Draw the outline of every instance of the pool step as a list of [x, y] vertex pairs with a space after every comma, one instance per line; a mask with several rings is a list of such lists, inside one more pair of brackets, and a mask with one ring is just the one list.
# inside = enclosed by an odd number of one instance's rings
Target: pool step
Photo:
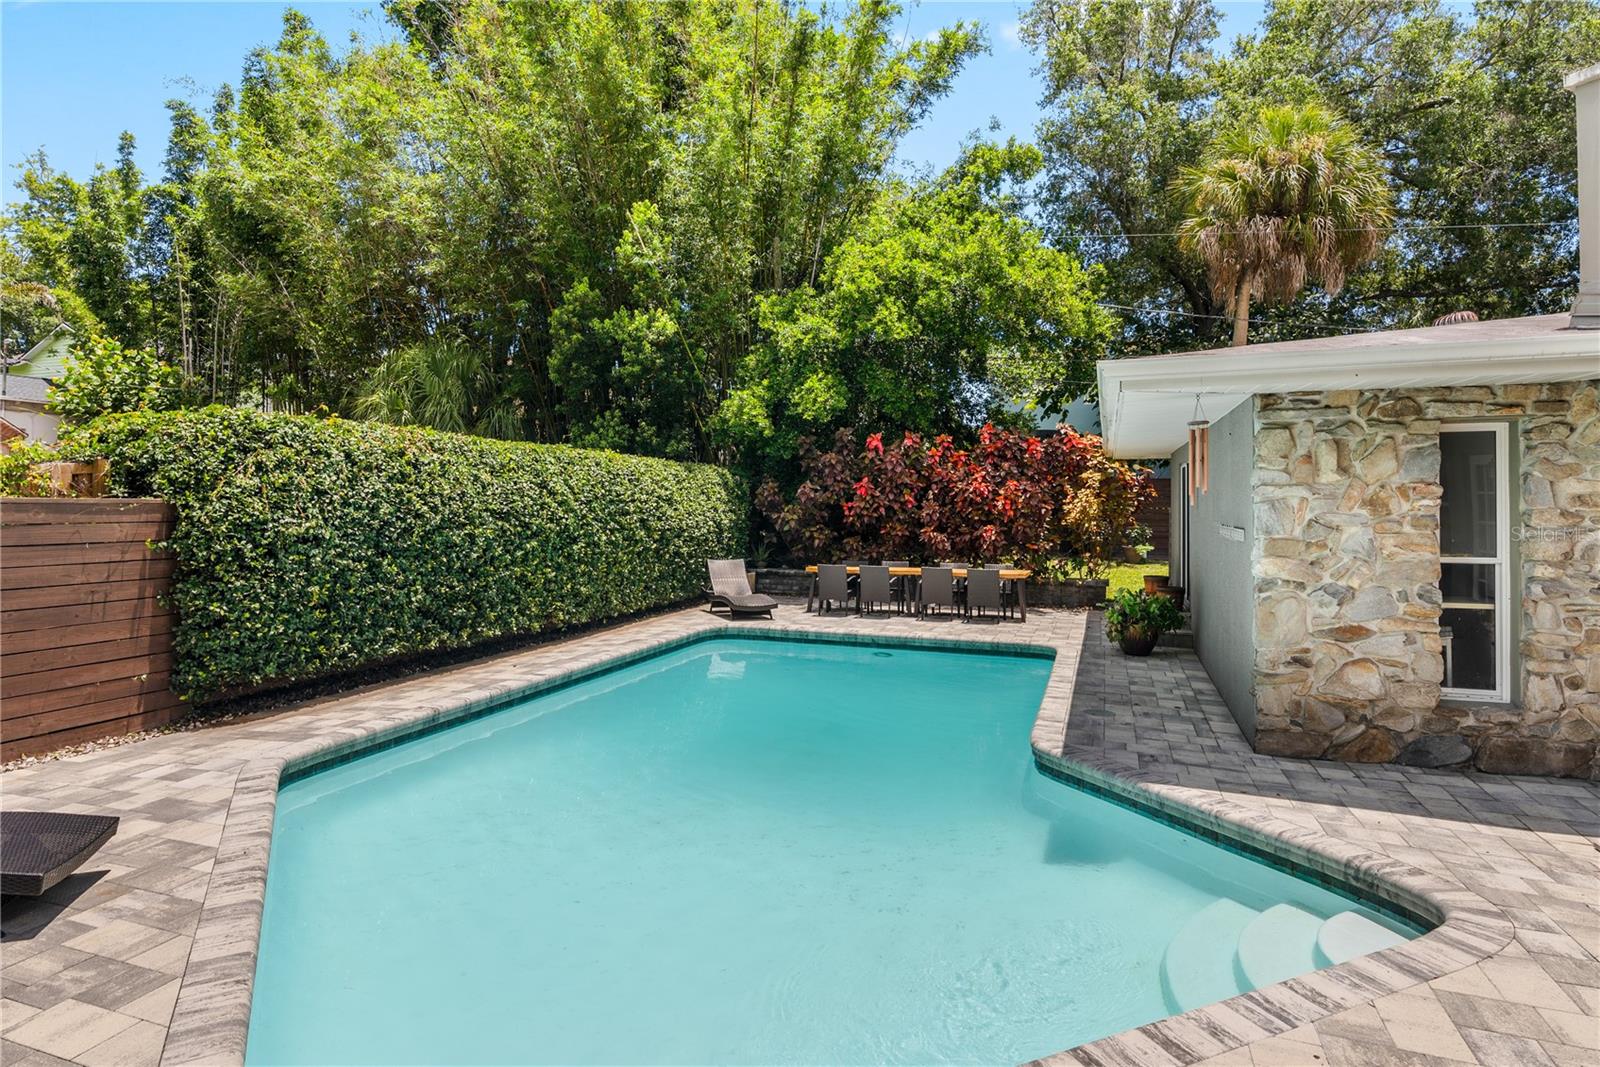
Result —
[[1334, 915], [1323, 923], [1318, 930], [1315, 942], [1316, 967], [1324, 967], [1346, 962], [1351, 959], [1403, 943], [1407, 940], [1404, 936], [1353, 911], [1345, 911]]
[[1251, 920], [1239, 937], [1236, 956], [1238, 974], [1245, 988], [1260, 988], [1325, 966], [1316, 959], [1315, 947], [1319, 931], [1325, 924], [1323, 919], [1292, 904], [1282, 903], [1270, 907]]
[[1326, 920], [1293, 904], [1281, 903], [1260, 911], [1230, 899], [1218, 899], [1195, 914], [1168, 943], [1161, 964], [1162, 991], [1170, 1012], [1180, 1013], [1405, 942], [1403, 935], [1354, 911], [1343, 911]]
[[1166, 948], [1161, 965], [1162, 990], [1172, 1013], [1180, 1013], [1245, 992], [1234, 965], [1236, 947], [1245, 927], [1262, 913], [1225, 897], [1214, 902], [1195, 914], [1176, 934]]

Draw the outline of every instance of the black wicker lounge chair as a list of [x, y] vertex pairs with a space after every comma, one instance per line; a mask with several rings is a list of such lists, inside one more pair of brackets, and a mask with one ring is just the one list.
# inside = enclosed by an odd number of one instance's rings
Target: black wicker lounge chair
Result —
[[119, 817], [30, 811], [0, 811], [0, 895], [38, 896], [69, 876], [116, 833]]
[[752, 592], [746, 575], [745, 562], [739, 559], [723, 560], [708, 560], [707, 564], [711, 587], [706, 591], [710, 602], [709, 609], [714, 611], [719, 607], [726, 608], [731, 615], [746, 614], [766, 614], [769, 618], [778, 601], [770, 596]]

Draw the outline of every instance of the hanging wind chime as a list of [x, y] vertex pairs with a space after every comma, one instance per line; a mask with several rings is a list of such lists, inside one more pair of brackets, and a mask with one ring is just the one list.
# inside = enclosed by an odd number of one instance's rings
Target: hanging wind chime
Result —
[[1197, 491], [1203, 494], [1209, 490], [1209, 430], [1211, 423], [1204, 416], [1199, 395], [1196, 393], [1194, 418], [1188, 423], [1188, 453], [1189, 457], [1187, 485], [1188, 500], [1192, 507], [1196, 502]]

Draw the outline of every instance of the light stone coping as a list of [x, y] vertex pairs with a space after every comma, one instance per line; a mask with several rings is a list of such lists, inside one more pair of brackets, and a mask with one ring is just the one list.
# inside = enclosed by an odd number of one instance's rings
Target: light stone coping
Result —
[[981, 636], [964, 626], [960, 639], [875, 627], [820, 632], [828, 621], [784, 611], [775, 622], [732, 622], [704, 613], [683, 612], [644, 624], [562, 642], [562, 663], [546, 663], [536, 648], [529, 673], [463, 686], [454, 696], [421, 704], [406, 700], [404, 681], [384, 694], [383, 704], [402, 706], [354, 726], [339, 725], [244, 766], [237, 778], [162, 1055], [164, 1066], [243, 1064], [277, 792], [284, 779], [489, 712], [505, 704], [679, 647], [721, 636], [760, 636], [940, 649], [961, 648], [1054, 655], [1054, 663], [1031, 737], [1036, 762], [1048, 771], [1209, 837], [1439, 926], [1413, 941], [1045, 1057], [1040, 1063], [1185, 1065], [1304, 1026], [1327, 1016], [1465, 968], [1493, 955], [1513, 938], [1513, 925], [1500, 909], [1478, 895], [1413, 867], [1227, 801], [1103, 761], [1094, 751], [1068, 747], [1066, 737], [1089, 615], [1056, 613], [1063, 626], [1017, 626]]

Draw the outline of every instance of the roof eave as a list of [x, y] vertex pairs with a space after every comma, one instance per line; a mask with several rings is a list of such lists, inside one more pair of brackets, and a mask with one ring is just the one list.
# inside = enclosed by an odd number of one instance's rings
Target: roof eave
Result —
[[1100, 361], [1097, 367], [1104, 435], [1110, 455], [1124, 451], [1127, 394], [1193, 392], [1202, 398], [1347, 389], [1419, 388], [1570, 381], [1600, 377], [1600, 336], [1591, 331], [1561, 330], [1531, 336], [1433, 343], [1400, 347], [1384, 345], [1280, 355], [1276, 361], [1263, 366], [1262, 353], [1247, 347], [1205, 353]]

